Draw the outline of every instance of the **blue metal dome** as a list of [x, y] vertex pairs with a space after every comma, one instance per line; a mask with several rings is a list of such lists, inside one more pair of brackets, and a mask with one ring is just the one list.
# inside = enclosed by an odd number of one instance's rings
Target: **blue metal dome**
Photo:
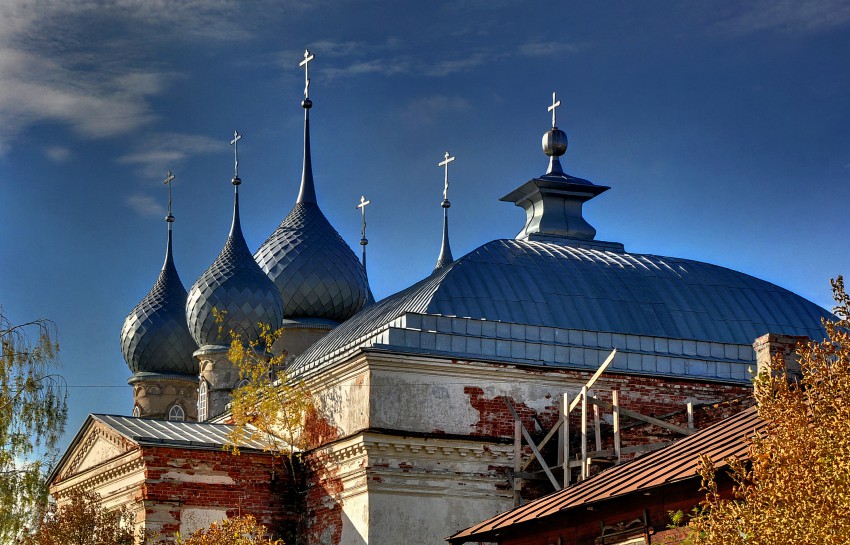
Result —
[[[169, 222], [166, 256], [162, 269], [156, 282], [150, 291], [136, 306], [125, 319], [121, 333], [121, 348], [126, 362], [133, 373], [187, 374], [195, 376], [198, 372], [198, 366], [191, 354], [198, 348], [190, 333], [185, 320], [185, 308], [187, 293], [180, 279], [173, 261], [171, 221]], [[169, 213], [168, 220], [174, 220]]]
[[770, 283], [733, 270], [692, 260], [623, 252], [621, 246], [611, 243], [601, 249], [590, 246], [595, 243], [495, 240], [480, 247], [414, 285], [367, 308], [316, 343], [295, 362], [295, 366], [313, 367], [334, 355], [368, 343], [401, 316], [409, 313], [568, 330], [699, 341], [750, 346], [757, 337], [769, 332], [820, 338], [824, 333], [820, 318], [832, 318], [827, 311], [791, 292]]
[[[234, 204], [233, 223], [227, 240], [220, 254], [212, 264], [198, 279], [189, 291], [185, 309], [185, 314], [189, 329], [194, 339], [201, 347], [212, 345], [228, 345], [230, 341], [229, 331], [234, 330], [240, 332], [247, 341], [259, 339], [261, 331], [259, 324], [265, 324], [277, 330], [283, 323], [283, 303], [276, 287], [257, 264], [248, 248], [241, 230], [238, 201], [238, 177], [233, 182], [237, 187]], [[213, 309], [224, 314], [224, 324], [216, 323]]]
[[278, 227], [256, 252], [255, 257], [260, 266], [274, 282], [285, 303], [285, 317], [291, 319], [316, 318], [342, 322], [351, 317], [366, 304], [369, 291], [365, 269], [354, 253], [326, 218], [317, 204], [311, 165], [309, 129], [309, 107], [305, 105], [305, 137], [304, 160], [300, 192], [296, 204]]

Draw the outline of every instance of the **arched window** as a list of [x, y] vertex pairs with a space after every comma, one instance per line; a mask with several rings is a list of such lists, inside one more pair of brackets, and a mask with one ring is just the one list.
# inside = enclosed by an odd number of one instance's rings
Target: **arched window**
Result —
[[236, 385], [235, 387], [236, 389], [241, 388], [248, 385], [249, 384], [249, 380], [247, 379], [241, 379]]
[[138, 405], [134, 405], [132, 412], [132, 416], [135, 417], [139, 417], [141, 416], [141, 412], [139, 407]]
[[183, 409], [180, 405], [173, 405], [169, 411], [168, 419], [174, 421], [185, 421], [185, 413]]
[[200, 382], [198, 397], [198, 421], [202, 422], [206, 420], [208, 416], [208, 386], [206, 381], [202, 379]]

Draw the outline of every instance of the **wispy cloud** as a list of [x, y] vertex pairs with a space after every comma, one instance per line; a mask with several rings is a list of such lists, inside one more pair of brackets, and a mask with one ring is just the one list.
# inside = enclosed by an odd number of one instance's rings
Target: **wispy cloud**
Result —
[[[0, 153], [6, 150], [13, 137], [30, 126], [43, 123], [64, 125], [84, 138], [99, 138], [131, 133], [152, 124], [160, 118], [150, 102], [152, 98], [164, 92], [178, 76], [173, 69], [162, 65], [156, 48], [199, 40], [218, 42], [251, 39], [253, 26], [261, 23], [259, 13], [266, 15], [282, 9], [282, 3], [266, 2], [255, 10], [245, 10], [240, 3], [227, 0], [95, 0], [72, 2], [61, 0], [2, 0], [0, 6]], [[286, 9], [298, 8], [299, 0], [286, 0]]]
[[50, 160], [57, 163], [61, 163], [67, 161], [71, 156], [71, 151], [67, 147], [61, 146], [47, 146], [43, 150], [46, 157]]
[[141, 216], [163, 216], [166, 214], [166, 210], [163, 204], [146, 195], [136, 194], [127, 197], [126, 202], [127, 206]]
[[120, 164], [138, 166], [140, 175], [150, 177], [162, 174], [169, 168], [173, 168], [189, 157], [227, 150], [227, 142], [202, 135], [191, 135], [175, 133], [158, 133], [149, 135], [138, 142], [132, 151], [120, 156], [115, 160]]
[[456, 112], [464, 112], [470, 110], [470, 104], [466, 99], [454, 96], [438, 95], [431, 95], [433, 96], [424, 97], [413, 100], [407, 106], [403, 108], [400, 115], [409, 123], [423, 125], [432, 123], [449, 113]]
[[581, 51], [581, 46], [572, 43], [559, 41], [534, 41], [520, 45], [519, 50], [520, 54], [530, 57], [554, 57], [565, 54], [574, 53]]
[[726, 9], [717, 10], [719, 18], [713, 29], [736, 34], [745, 34], [769, 30], [776, 30], [797, 33], [820, 33], [850, 26], [850, 4], [845, 0], [761, 0], [754, 2], [731, 2]]

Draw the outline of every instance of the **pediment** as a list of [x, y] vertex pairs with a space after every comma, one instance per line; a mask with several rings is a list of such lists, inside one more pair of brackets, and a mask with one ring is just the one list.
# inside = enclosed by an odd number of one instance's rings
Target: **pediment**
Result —
[[60, 474], [62, 479], [75, 475], [119, 457], [139, 447], [100, 422], [93, 421], [73, 447], [66, 457], [66, 467], [61, 468]]

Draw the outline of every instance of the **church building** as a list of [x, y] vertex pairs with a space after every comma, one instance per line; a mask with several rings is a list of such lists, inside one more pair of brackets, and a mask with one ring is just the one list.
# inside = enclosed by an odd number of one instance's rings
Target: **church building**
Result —
[[[169, 208], [165, 263], [152, 290], [127, 316], [120, 337], [133, 388], [132, 416], [91, 415], [50, 476], [50, 489], [61, 504], [63, 494], [74, 488], [96, 489], [110, 506], [126, 505], [135, 511], [138, 526], [169, 538], [227, 516], [251, 513], [292, 542], [307, 545], [386, 545], [400, 542], [443, 543], [445, 538], [579, 477], [570, 462], [576, 450], [539, 452], [552, 466], [541, 482], [519, 468], [519, 457], [538, 456], [518, 436], [522, 428], [537, 441], [558, 423], [567, 400], [573, 400], [614, 350], [616, 354], [592, 386], [598, 399], [682, 428], [690, 422], [699, 428], [748, 403], [755, 340], [768, 333], [821, 338], [828, 312], [799, 296], [763, 280], [719, 266], [686, 259], [628, 252], [621, 243], [596, 240], [596, 230], [583, 218], [583, 206], [610, 188], [564, 172], [560, 160], [567, 150], [567, 134], [557, 127], [555, 96], [541, 146], [549, 164], [527, 165], [530, 175], [500, 199], [524, 209], [524, 222], [506, 206], [505, 218], [517, 217], [517, 237], [490, 241], [454, 260], [449, 244], [448, 195], [444, 193], [443, 245], [434, 272], [414, 285], [375, 303], [364, 265], [321, 212], [311, 165], [309, 76], [304, 99], [304, 156], [300, 188], [294, 207], [254, 254], [242, 235], [239, 217], [238, 132], [232, 141], [236, 156], [232, 226], [221, 253], [187, 292], [174, 267], [171, 242], [174, 217]], [[228, 328], [237, 328], [248, 341], [259, 338], [258, 322], [284, 330], [275, 352], [287, 351], [289, 374], [306, 384], [317, 407], [309, 425], [311, 441], [297, 468], [264, 452], [261, 444], [244, 444], [240, 459], [223, 450], [229, 395], [240, 384], [238, 370], [227, 360]], [[671, 440], [669, 428], [641, 421], [622, 429], [622, 451]], [[597, 416], [597, 444], [607, 448], [614, 440], [611, 414]], [[573, 414], [566, 435], [577, 433]], [[451, 156], [445, 155], [446, 187]], [[224, 314], [225, 334], [215, 316]], [[312, 55], [304, 53], [305, 75]]]

